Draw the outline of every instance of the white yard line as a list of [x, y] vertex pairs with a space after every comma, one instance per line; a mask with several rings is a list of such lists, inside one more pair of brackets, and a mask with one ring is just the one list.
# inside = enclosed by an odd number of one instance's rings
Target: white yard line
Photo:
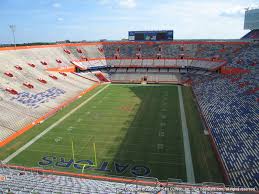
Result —
[[195, 179], [193, 167], [191, 152], [189, 138], [187, 125], [186, 121], [186, 117], [184, 107], [183, 99], [182, 95], [182, 91], [181, 86], [178, 86], [178, 91], [180, 108], [181, 116], [182, 129], [183, 137], [184, 148], [185, 156], [185, 162], [187, 178], [187, 182], [191, 183], [195, 183]]
[[61, 118], [56, 122], [47, 128], [42, 132], [36, 136], [35, 137], [20, 148], [10, 155], [5, 159], [2, 161], [4, 165], [5, 164], [7, 163], [14, 158], [23, 151], [25, 150], [31, 145], [38, 140], [47, 133], [62, 122], [63, 121], [75, 112], [90, 101], [92, 99], [100, 93], [110, 85], [106, 85], [106, 86], [90, 97], [82, 103], [76, 107], [64, 116]]

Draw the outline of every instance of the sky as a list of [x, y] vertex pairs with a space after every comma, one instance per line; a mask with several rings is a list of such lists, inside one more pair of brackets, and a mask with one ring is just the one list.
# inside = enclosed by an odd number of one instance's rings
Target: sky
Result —
[[247, 31], [243, 30], [244, 22], [244, 9], [248, 7], [259, 7], [259, 0], [0, 0], [0, 43], [13, 43], [12, 34], [9, 25], [16, 25], [15, 33], [16, 43], [37, 42], [52, 42], [64, 40], [78, 41], [83, 40], [91, 41], [100, 39], [119, 40], [128, 36], [128, 31], [133, 30], [174, 30], [174, 35], [175, 39], [237, 39], [243, 36]]

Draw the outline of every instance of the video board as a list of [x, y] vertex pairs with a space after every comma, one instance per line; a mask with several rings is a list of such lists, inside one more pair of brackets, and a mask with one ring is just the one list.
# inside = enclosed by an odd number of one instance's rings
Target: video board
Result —
[[173, 30], [167, 30], [165, 31], [129, 31], [128, 38], [129, 41], [172, 41], [173, 39], [173, 34], [174, 36]]

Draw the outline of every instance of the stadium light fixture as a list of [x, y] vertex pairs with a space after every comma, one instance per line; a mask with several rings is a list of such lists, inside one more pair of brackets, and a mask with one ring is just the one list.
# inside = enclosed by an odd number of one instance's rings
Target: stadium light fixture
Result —
[[11, 29], [13, 37], [14, 46], [16, 49], [16, 45], [15, 34], [16, 26], [14, 25], [9, 25], [10, 30]]

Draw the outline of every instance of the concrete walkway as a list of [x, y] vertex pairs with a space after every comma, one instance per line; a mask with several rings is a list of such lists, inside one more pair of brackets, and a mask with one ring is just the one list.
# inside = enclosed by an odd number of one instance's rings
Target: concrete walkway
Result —
[[182, 90], [181, 86], [178, 86], [179, 103], [180, 105], [181, 119], [183, 138], [184, 147], [185, 157], [185, 163], [186, 167], [187, 181], [189, 183], [195, 183], [195, 179], [193, 167], [191, 152], [190, 144], [189, 139], [188, 130], [186, 121], [186, 117], [184, 107], [183, 99], [182, 94]]

